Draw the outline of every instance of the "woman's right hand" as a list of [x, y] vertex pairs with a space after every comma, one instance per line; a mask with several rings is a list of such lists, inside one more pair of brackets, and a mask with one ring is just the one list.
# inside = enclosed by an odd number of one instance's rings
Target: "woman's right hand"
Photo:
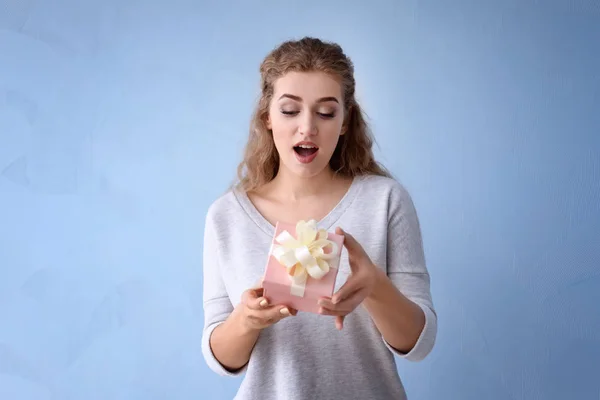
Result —
[[264, 294], [262, 284], [244, 292], [241, 301], [225, 321], [214, 329], [209, 339], [209, 345], [215, 357], [228, 371], [237, 371], [248, 363], [252, 352], [262, 330], [289, 316], [297, 315], [297, 311], [282, 305], [270, 305]]
[[241, 302], [238, 307], [239, 314], [242, 322], [245, 328], [252, 331], [259, 331], [270, 326], [287, 317], [296, 315], [297, 311], [284, 305], [271, 305], [268, 299], [264, 297], [264, 290], [261, 286], [247, 290], [243, 293]]

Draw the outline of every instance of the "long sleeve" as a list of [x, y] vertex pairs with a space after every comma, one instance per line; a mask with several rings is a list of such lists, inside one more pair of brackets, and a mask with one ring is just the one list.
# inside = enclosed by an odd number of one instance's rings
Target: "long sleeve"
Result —
[[210, 336], [216, 327], [225, 321], [234, 309], [228, 294], [222, 276], [222, 271], [219, 264], [219, 249], [218, 240], [214, 226], [214, 209], [210, 208], [206, 217], [204, 234], [203, 255], [203, 294], [204, 326], [202, 338], [202, 353], [209, 367], [218, 374], [224, 376], [236, 376], [244, 372], [245, 368], [234, 372], [229, 371], [223, 367], [213, 354], [210, 344]]
[[395, 354], [410, 361], [419, 361], [423, 359], [430, 353], [434, 346], [437, 334], [437, 317], [434, 307], [430, 290], [430, 277], [426, 265], [419, 220], [411, 196], [401, 184], [397, 184], [391, 191], [388, 204], [389, 215], [387, 253], [387, 275], [402, 294], [421, 307], [425, 315], [425, 325], [415, 346], [406, 354], [398, 352], [386, 342], [387, 347]]

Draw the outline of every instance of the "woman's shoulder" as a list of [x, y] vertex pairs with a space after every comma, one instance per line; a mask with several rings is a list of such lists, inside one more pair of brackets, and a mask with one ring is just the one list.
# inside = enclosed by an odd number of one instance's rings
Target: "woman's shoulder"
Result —
[[227, 218], [236, 218], [240, 211], [241, 207], [238, 198], [237, 187], [231, 187], [221, 194], [212, 201], [208, 207], [206, 215], [207, 219], [221, 221]]
[[379, 196], [385, 195], [397, 200], [410, 199], [410, 195], [404, 184], [399, 180], [394, 177], [371, 174], [360, 177], [363, 188], [363, 193]]
[[388, 215], [403, 213], [411, 214], [416, 213], [415, 205], [412, 197], [405, 185], [401, 181], [391, 176], [367, 175], [362, 177], [361, 187], [356, 204], [359, 208], [375, 208], [386, 211]]

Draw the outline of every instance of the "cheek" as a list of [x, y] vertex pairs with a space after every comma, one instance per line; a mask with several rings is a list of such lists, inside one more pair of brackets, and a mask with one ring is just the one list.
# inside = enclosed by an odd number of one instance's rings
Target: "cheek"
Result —
[[327, 143], [327, 146], [335, 148], [341, 134], [342, 122], [336, 121], [325, 121], [319, 128], [319, 132], [322, 138], [323, 143]]
[[272, 122], [272, 127], [271, 127], [273, 138], [275, 145], [278, 150], [289, 147], [292, 139], [293, 127], [290, 122], [291, 121], [280, 117], [276, 117], [271, 120]]
[[295, 132], [297, 126], [294, 118], [288, 118], [282, 115], [277, 115], [272, 118], [272, 130], [274, 136], [283, 137], [291, 133]]

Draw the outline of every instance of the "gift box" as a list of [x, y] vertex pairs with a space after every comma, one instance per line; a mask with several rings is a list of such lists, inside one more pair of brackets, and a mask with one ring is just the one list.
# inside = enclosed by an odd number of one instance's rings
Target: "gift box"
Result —
[[296, 225], [277, 222], [263, 279], [264, 296], [274, 305], [285, 305], [300, 311], [318, 313], [319, 308], [318, 301], [321, 297], [332, 297], [334, 289], [344, 237], [318, 228], [315, 220], [306, 221], [299, 221]]

